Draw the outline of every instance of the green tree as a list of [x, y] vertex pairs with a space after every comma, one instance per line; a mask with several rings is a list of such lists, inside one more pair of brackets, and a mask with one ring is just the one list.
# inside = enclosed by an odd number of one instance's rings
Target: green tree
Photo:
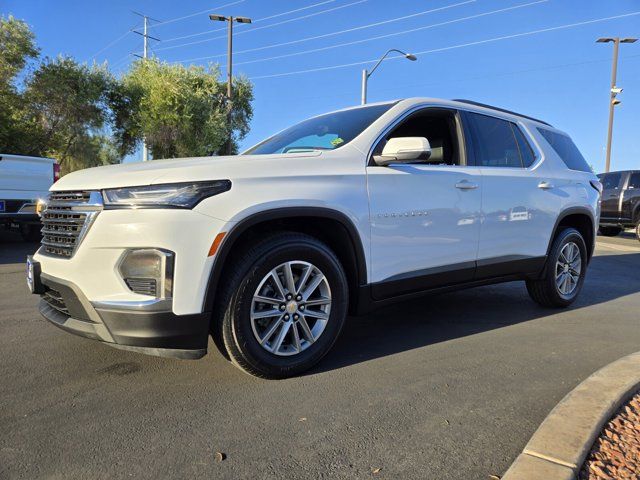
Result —
[[[186, 67], [179, 64], [171, 64], [154, 59], [136, 62], [122, 80], [123, 91], [118, 93], [119, 105], [127, 105], [120, 110], [115, 107], [115, 130], [124, 151], [135, 137], [140, 142], [144, 137], [154, 158], [205, 156], [220, 152], [228, 138], [230, 128], [233, 135], [233, 148], [237, 150], [237, 142], [247, 134], [252, 113], [251, 102], [253, 98], [252, 87], [248, 79], [240, 78], [234, 81], [234, 100], [231, 107], [232, 127], [228, 126], [227, 117], [226, 84], [219, 80], [219, 69], [216, 64], [206, 68], [195, 66]], [[124, 139], [123, 133], [130, 136]]]
[[79, 167], [91, 166], [97, 161], [89, 152], [95, 153], [101, 150], [99, 143], [107, 141], [107, 129], [110, 118], [110, 93], [116, 81], [105, 67], [81, 65], [71, 58], [62, 56], [55, 59], [48, 59], [42, 62], [27, 81], [24, 96], [26, 105], [24, 114], [32, 128], [33, 136], [29, 139], [34, 153], [50, 155], [59, 161], [64, 173]]
[[16, 142], [28, 137], [28, 127], [22, 120], [21, 112], [24, 105], [23, 98], [16, 89], [15, 78], [24, 68], [29, 60], [37, 57], [38, 53], [33, 34], [26, 23], [9, 16], [8, 18], [0, 17], [0, 151], [14, 151]]

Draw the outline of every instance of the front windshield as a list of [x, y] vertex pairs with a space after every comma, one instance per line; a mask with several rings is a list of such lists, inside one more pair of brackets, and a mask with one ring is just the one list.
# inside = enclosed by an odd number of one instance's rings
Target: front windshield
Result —
[[346, 110], [319, 116], [299, 123], [271, 137], [248, 150], [243, 154], [271, 154], [304, 152], [320, 150], [331, 150], [341, 147], [356, 137], [384, 113], [392, 107], [395, 103], [385, 103]]

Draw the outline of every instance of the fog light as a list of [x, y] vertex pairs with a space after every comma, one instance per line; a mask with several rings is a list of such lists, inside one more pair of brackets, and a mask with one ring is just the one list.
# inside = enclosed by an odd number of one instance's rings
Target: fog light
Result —
[[139, 294], [151, 296], [162, 299], [172, 298], [174, 262], [174, 253], [169, 251], [157, 249], [136, 249], [125, 252], [119, 264], [118, 269], [120, 274], [130, 290]]

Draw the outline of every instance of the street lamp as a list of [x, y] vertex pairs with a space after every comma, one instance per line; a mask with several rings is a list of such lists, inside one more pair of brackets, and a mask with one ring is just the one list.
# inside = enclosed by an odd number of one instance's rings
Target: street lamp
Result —
[[596, 43], [606, 43], [613, 42], [614, 46], [611, 81], [610, 92], [609, 119], [606, 154], [605, 172], [609, 172], [610, 168], [610, 163], [612, 140], [612, 135], [614, 112], [614, 107], [620, 103], [620, 101], [616, 99], [617, 94], [621, 93], [623, 89], [616, 86], [616, 82], [618, 58], [619, 43], [634, 43], [639, 39], [635, 38], [626, 38], [612, 37], [614, 38], [605, 37], [597, 39]]
[[367, 98], [367, 83], [368, 79], [373, 73], [385, 58], [392, 52], [397, 52], [404, 56], [407, 60], [413, 61], [418, 60], [416, 56], [412, 54], [403, 52], [403, 51], [396, 49], [389, 49], [380, 59], [369, 72], [365, 68], [362, 72], [361, 102], [362, 105], [366, 104]]
[[225, 16], [214, 14], [210, 14], [209, 17], [211, 21], [219, 21], [228, 22], [228, 40], [227, 63], [227, 108], [228, 110], [227, 117], [229, 132], [229, 136], [226, 147], [226, 153], [231, 155], [232, 143], [232, 130], [231, 126], [232, 118], [231, 112], [232, 96], [232, 49], [233, 27], [233, 22], [251, 24], [252, 23], [251, 19], [247, 17], [241, 17]]

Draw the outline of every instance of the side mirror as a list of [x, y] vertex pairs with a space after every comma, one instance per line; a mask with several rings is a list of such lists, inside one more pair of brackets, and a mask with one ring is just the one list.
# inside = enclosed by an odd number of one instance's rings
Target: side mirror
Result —
[[396, 137], [388, 140], [381, 154], [373, 156], [375, 163], [379, 166], [386, 166], [393, 163], [417, 163], [428, 160], [431, 155], [431, 148], [428, 140], [423, 137]]

